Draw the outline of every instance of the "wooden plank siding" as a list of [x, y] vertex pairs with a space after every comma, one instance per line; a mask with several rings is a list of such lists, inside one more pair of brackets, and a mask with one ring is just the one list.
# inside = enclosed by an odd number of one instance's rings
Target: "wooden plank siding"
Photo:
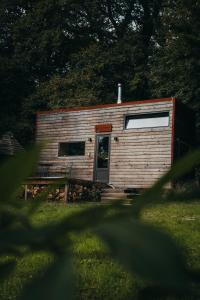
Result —
[[[110, 156], [110, 167], [109, 182], [115, 186], [121, 188], [133, 187], [140, 188], [145, 188], [152, 184], [170, 168], [173, 148], [172, 136], [173, 122], [174, 118], [173, 116], [174, 100], [170, 98], [159, 101], [141, 101], [134, 103], [123, 103], [123, 105], [114, 105], [78, 110], [43, 112], [37, 114], [37, 141], [48, 141], [47, 146], [42, 150], [41, 159], [41, 163], [51, 163], [54, 170], [64, 166], [69, 170], [71, 167], [71, 177], [88, 180], [93, 180], [94, 171], [95, 149], [96, 125], [107, 124], [112, 124], [112, 132], [107, 133], [111, 135]], [[170, 122], [169, 127], [130, 129], [126, 130], [124, 127], [124, 119], [126, 115], [133, 114], [153, 113], [154, 112], [169, 112], [170, 118]], [[58, 146], [60, 142], [73, 142], [76, 141], [85, 141], [85, 156], [58, 157]], [[113, 137], [119, 137], [116, 142]]]

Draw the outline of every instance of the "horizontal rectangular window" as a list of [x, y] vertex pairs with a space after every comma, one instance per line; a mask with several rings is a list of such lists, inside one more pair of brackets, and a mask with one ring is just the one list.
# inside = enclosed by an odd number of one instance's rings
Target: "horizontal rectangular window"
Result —
[[65, 143], [59, 143], [59, 147], [58, 156], [84, 156], [85, 154], [85, 142], [67, 142]]
[[137, 115], [130, 115], [125, 117], [125, 129], [133, 129], [146, 128], [165, 127], [169, 126], [169, 112], [162, 112], [160, 113], [141, 114]]

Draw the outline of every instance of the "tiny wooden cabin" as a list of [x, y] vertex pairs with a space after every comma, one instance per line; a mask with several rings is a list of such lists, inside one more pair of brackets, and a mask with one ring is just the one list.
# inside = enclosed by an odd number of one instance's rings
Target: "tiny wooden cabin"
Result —
[[188, 150], [192, 145], [194, 141], [194, 129], [188, 119], [192, 120], [193, 116], [190, 111], [176, 104], [175, 98], [165, 98], [140, 101], [129, 102], [118, 104], [109, 104], [86, 107], [37, 112], [37, 141], [46, 141], [48, 142], [41, 154], [40, 165], [43, 168], [47, 168], [49, 174], [58, 174], [60, 170], [66, 169], [71, 178], [104, 182], [122, 190], [129, 188], [146, 188], [150, 186], [170, 168], [176, 158]]

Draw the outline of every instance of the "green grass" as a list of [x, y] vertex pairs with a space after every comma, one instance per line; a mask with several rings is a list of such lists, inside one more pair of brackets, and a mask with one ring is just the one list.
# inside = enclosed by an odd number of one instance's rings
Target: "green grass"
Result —
[[[138, 278], [134, 278], [121, 266], [110, 257], [107, 248], [90, 232], [85, 232], [84, 234], [73, 236], [74, 242], [74, 259], [73, 263], [76, 274], [76, 282], [75, 299], [91, 300], [96, 299], [116, 300], [123, 299], [137, 299], [138, 291], [146, 285]], [[145, 222], [149, 222], [162, 228], [171, 234], [176, 240], [178, 244], [182, 247], [187, 258], [187, 262], [189, 266], [195, 269], [200, 269], [200, 229], [200, 202], [195, 202], [175, 203], [171, 203], [156, 205], [145, 210], [142, 216]], [[17, 259], [17, 268], [12, 276], [4, 282], [1, 281], [0, 290], [0, 300], [16, 299], [24, 283], [32, 278], [36, 272], [40, 272], [43, 266], [49, 263], [52, 258], [47, 253], [37, 253], [21, 259]], [[34, 223], [39, 224], [51, 222], [63, 218], [68, 215], [83, 209], [84, 205], [74, 205], [68, 206], [52, 204], [46, 204], [39, 209], [33, 220]]]

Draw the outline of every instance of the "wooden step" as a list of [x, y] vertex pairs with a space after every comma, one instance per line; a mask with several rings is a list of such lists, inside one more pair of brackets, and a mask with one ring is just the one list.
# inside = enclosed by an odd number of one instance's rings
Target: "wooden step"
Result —
[[118, 201], [125, 201], [128, 199], [124, 199], [118, 198], [120, 199], [115, 199], [111, 197], [112, 198], [105, 198], [101, 199], [101, 202], [104, 203]]
[[104, 192], [100, 195], [103, 197], [117, 197], [118, 198], [127, 196], [125, 195], [127, 194], [120, 192], [122, 193], [108, 192], [110, 193], [106, 192], [107, 193]]
[[124, 193], [124, 191], [123, 190], [108, 188], [107, 188], [103, 190], [103, 193], [113, 193], [117, 194]]
[[114, 194], [102, 195], [100, 196], [103, 198], [113, 198], [118, 199], [127, 198], [127, 195], [123, 194], [121, 195], [117, 195], [113, 193]]
[[108, 202], [116, 200], [121, 200], [126, 199], [126, 195], [122, 190], [118, 189], [109, 188], [105, 188], [102, 193], [101, 196], [101, 201], [104, 202]]
[[139, 191], [136, 189], [128, 189], [124, 192], [123, 190], [115, 188], [108, 187], [103, 190], [101, 194], [101, 202], [108, 202], [112, 201], [117, 200], [131, 201], [134, 197], [136, 197], [140, 195], [140, 191]]

